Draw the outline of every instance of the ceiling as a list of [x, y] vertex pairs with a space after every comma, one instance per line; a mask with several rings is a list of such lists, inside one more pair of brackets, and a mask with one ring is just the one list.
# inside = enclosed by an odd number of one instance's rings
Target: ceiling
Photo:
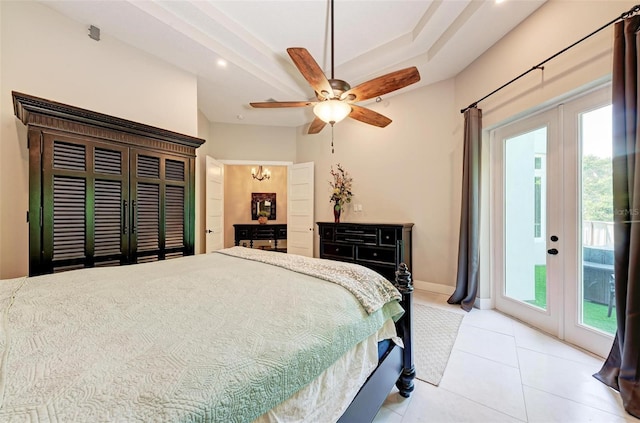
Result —
[[[315, 99], [314, 92], [294, 66], [286, 51], [288, 47], [305, 47], [329, 77], [331, 72], [331, 50], [329, 0], [240, 0], [106, 1], [84, 0], [57, 1], [42, 2], [47, 6], [77, 21], [101, 28], [101, 38], [113, 37], [197, 75], [198, 81], [198, 107], [211, 122], [241, 123], [261, 125], [297, 126], [310, 122], [313, 117], [311, 108], [291, 109], [253, 109], [247, 104], [252, 101], [301, 101]], [[547, 0], [506, 0], [500, 3], [491, 0], [334, 0], [334, 69], [336, 78], [346, 80], [352, 87], [377, 76], [414, 65], [421, 73], [421, 81], [387, 96], [407, 91], [455, 76]], [[226, 66], [218, 65], [219, 59], [225, 59]]]

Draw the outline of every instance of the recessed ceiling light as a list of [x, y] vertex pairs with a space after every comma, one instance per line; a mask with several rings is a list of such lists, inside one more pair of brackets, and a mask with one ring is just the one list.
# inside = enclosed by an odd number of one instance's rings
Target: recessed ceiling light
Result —
[[222, 68], [228, 67], [227, 66], [227, 61], [223, 59], [218, 59], [217, 61], [217, 65]]
[[507, 0], [495, 0], [495, 3], [498, 4], [505, 2]]

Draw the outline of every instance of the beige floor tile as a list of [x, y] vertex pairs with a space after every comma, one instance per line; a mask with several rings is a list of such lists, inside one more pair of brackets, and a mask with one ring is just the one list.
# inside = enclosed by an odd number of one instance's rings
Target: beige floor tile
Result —
[[395, 412], [388, 408], [383, 406], [378, 413], [372, 423], [401, 423], [402, 421], [403, 417]]
[[472, 309], [467, 315], [461, 325], [476, 327], [508, 335], [513, 335], [513, 320], [499, 312], [492, 310], [486, 310]]
[[[385, 401], [383, 406], [391, 410], [400, 415], [404, 415], [409, 405], [412, 401], [414, 397], [413, 393], [409, 398], [402, 397], [398, 392], [398, 389], [394, 387], [392, 391]], [[415, 386], [424, 383], [416, 379], [415, 380]]]
[[624, 417], [602, 411], [571, 400], [566, 399], [529, 387], [524, 386], [525, 401], [527, 406], [528, 422], [533, 423], [581, 423], [585, 422], [604, 423], [625, 423], [626, 421]]
[[514, 320], [513, 327], [516, 346], [550, 355], [583, 363], [589, 365], [597, 366], [599, 370], [605, 359], [587, 352], [531, 327], [520, 322]]
[[448, 296], [416, 290], [415, 298], [416, 302], [465, 314], [445, 373], [439, 388], [416, 379], [416, 389], [410, 399], [401, 398], [394, 389], [378, 414], [375, 423], [411, 423], [415, 422], [446, 423], [466, 422], [481, 423], [506, 422], [574, 423], [591, 422], [619, 422], [636, 423], [640, 421], [623, 410], [619, 394], [594, 379], [591, 375], [600, 369], [602, 359], [570, 345], [530, 327], [497, 311], [474, 309], [467, 314], [457, 306], [446, 304]]
[[522, 421], [492, 409], [482, 404], [475, 402], [442, 388], [423, 383], [416, 390], [414, 399], [408, 408], [402, 422], [407, 423], [421, 422], [438, 423], [454, 422], [485, 423], [489, 422], [494, 423], [508, 422], [509, 423], [516, 423]]
[[481, 357], [461, 351], [453, 350], [449, 362], [442, 379], [440, 387], [493, 409], [521, 420], [525, 420], [526, 416], [524, 400], [522, 392], [522, 385], [518, 369]]
[[454, 345], [454, 349], [472, 354], [513, 367], [518, 367], [518, 361], [514, 339], [512, 336], [467, 325], [460, 327], [456, 341]]
[[627, 413], [622, 408], [620, 395], [592, 377], [592, 374], [599, 370], [599, 366], [586, 364], [545, 354], [522, 348], [517, 348], [523, 385], [527, 386], [607, 412], [623, 416]]

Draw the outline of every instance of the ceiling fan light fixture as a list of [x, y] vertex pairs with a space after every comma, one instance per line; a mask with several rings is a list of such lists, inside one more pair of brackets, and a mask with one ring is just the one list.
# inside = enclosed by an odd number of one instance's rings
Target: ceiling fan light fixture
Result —
[[313, 111], [316, 116], [323, 121], [332, 125], [341, 121], [347, 117], [352, 111], [351, 107], [348, 103], [335, 99], [330, 99], [317, 103], [314, 107]]

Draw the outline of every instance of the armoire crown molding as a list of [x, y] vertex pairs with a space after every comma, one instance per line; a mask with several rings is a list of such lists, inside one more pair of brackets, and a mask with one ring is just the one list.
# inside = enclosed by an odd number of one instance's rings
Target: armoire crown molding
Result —
[[95, 137], [137, 146], [146, 145], [151, 148], [194, 155], [194, 150], [204, 143], [203, 139], [100, 113], [30, 95], [12, 91], [14, 113], [23, 124], [59, 130]]

